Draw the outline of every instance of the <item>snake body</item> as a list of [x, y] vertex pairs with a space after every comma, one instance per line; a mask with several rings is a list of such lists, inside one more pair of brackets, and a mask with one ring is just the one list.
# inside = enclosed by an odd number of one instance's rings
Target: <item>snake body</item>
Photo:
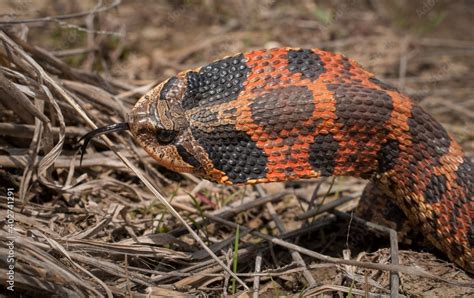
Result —
[[371, 179], [371, 186], [395, 202], [402, 209], [413, 225], [420, 228], [424, 235], [453, 261], [468, 271], [474, 271], [474, 184], [472, 163], [464, 154], [460, 146], [439, 123], [408, 97], [393, 87], [380, 81], [354, 61], [341, 55], [317, 49], [278, 48], [242, 53], [221, 59], [201, 68], [182, 72], [158, 85], [139, 100], [129, 115], [129, 123], [132, 134], [138, 143], [163, 166], [178, 172], [187, 172], [223, 184], [250, 184], [332, 176], [353, 176]]

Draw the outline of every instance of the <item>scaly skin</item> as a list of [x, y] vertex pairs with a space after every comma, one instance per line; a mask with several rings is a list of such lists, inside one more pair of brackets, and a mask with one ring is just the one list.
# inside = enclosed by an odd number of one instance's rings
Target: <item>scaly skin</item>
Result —
[[440, 124], [405, 95], [378, 80], [355, 62], [341, 55], [316, 49], [310, 50], [278, 48], [249, 52], [222, 59], [202, 68], [183, 72], [160, 84], [139, 100], [130, 114], [129, 122], [132, 133], [140, 145], [163, 166], [178, 172], [188, 172], [222, 184], [249, 184], [331, 176], [353, 176], [371, 179], [374, 187], [398, 204], [414, 226], [419, 227], [425, 236], [451, 259], [468, 271], [474, 271], [474, 182], [471, 163], [464, 155], [461, 148]]

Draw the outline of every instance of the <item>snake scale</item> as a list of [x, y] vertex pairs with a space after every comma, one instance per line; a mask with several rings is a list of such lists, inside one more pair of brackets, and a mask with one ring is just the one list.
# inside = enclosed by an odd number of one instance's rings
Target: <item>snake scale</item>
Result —
[[179, 73], [158, 85], [139, 100], [129, 115], [127, 126], [138, 143], [163, 166], [178, 172], [188, 172], [215, 182], [230, 185], [285, 181], [326, 176], [354, 176], [371, 179], [371, 187], [395, 202], [404, 212], [413, 226], [418, 227], [430, 242], [467, 271], [474, 272], [474, 191], [473, 166], [458, 144], [439, 123], [408, 97], [393, 87], [379, 80], [354, 61], [341, 55], [317, 49], [276, 48], [265, 50], [258, 50], [227, 57], [200, 68]]

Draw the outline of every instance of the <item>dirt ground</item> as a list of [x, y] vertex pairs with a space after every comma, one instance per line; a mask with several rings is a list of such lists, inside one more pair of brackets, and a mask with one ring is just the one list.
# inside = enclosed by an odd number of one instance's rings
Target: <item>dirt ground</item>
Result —
[[[14, 215], [15, 243], [15, 295], [32, 296], [202, 296], [270, 297], [279, 296], [394, 296], [394, 291], [405, 296], [474, 296], [474, 277], [449, 262], [443, 254], [424, 241], [402, 238], [397, 252], [386, 233], [374, 230], [363, 221], [354, 219], [353, 211], [367, 181], [348, 177], [241, 187], [219, 186], [192, 176], [175, 173], [160, 167], [135, 144], [128, 133], [111, 135], [114, 146], [144, 172], [146, 177], [171, 203], [226, 266], [246, 284], [248, 290], [219, 266], [141, 180], [100, 140], [93, 140], [79, 167], [78, 138], [92, 129], [86, 115], [98, 126], [125, 121], [127, 113], [142, 94], [161, 81], [181, 71], [201, 66], [228, 55], [261, 48], [286, 47], [318, 48], [341, 53], [357, 61], [383, 81], [389, 83], [410, 96], [439, 121], [459, 141], [469, 158], [474, 159], [474, 2], [430, 0], [416, 1], [316, 1], [238, 0], [100, 1], [2, 0], [0, 4], [0, 30], [6, 33], [0, 37], [0, 74], [16, 86], [18, 93], [0, 94], [0, 182], [2, 187], [0, 212], [5, 220], [0, 231], [1, 255], [9, 255], [9, 211]], [[392, 265], [396, 254], [402, 267], [398, 276], [378, 267], [365, 268], [323, 259], [297, 248], [291, 249], [271, 241], [268, 237], [275, 237], [325, 256], [380, 265]], [[2, 295], [14, 294], [8, 289], [8, 260], [1, 258]], [[23, 98], [38, 110], [35, 121], [28, 104], [8, 104]], [[318, 214], [300, 218], [310, 210], [319, 210]]]

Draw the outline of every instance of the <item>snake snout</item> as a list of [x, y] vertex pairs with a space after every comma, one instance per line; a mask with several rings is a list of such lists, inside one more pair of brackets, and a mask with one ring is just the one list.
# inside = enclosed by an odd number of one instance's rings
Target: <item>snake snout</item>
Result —
[[147, 94], [138, 101], [130, 112], [128, 116], [128, 120], [131, 132], [135, 136], [137, 136], [148, 133], [154, 133], [158, 124], [158, 120], [156, 114], [152, 110], [152, 102], [151, 97]]

